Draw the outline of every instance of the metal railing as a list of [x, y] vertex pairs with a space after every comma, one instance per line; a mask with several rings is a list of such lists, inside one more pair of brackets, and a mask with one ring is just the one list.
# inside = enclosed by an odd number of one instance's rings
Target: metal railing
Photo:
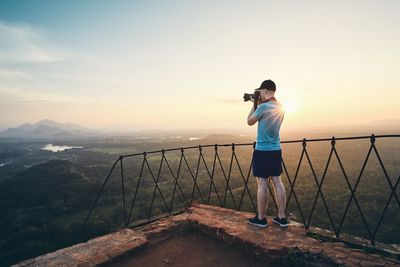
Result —
[[[301, 153], [293, 180], [289, 174], [284, 159], [282, 159], [283, 172], [287, 178], [289, 187], [286, 206], [288, 207], [290, 201], [293, 196], [302, 223], [306, 228], [310, 227], [312, 218], [319, 198], [321, 199], [328, 216], [330, 226], [338, 239], [342, 231], [344, 222], [348, 213], [350, 205], [354, 201], [368, 235], [370, 242], [375, 245], [375, 238], [390, 203], [393, 197], [400, 209], [399, 196], [395, 193], [400, 181], [400, 175], [393, 184], [384, 165], [375, 143], [377, 138], [399, 138], [400, 135], [372, 135], [370, 136], [358, 136], [354, 137], [309, 139], [282, 141], [281, 144], [299, 143], [302, 147]], [[256, 213], [256, 206], [248, 185], [253, 162], [251, 159], [247, 174], [243, 171], [236, 154], [236, 147], [255, 147], [255, 143], [246, 143], [236, 144], [225, 144], [202, 145], [160, 150], [119, 156], [115, 162], [103, 183], [99, 192], [84, 222], [82, 229], [84, 229], [105, 187], [118, 164], [120, 168], [123, 218], [123, 226], [128, 228], [131, 224], [132, 212], [135, 208], [137, 197], [145, 168], [149, 172], [154, 185], [151, 203], [147, 216], [147, 222], [152, 221], [152, 214], [156, 193], [158, 192], [163, 204], [167, 211], [166, 217], [174, 212], [174, 200], [178, 190], [188, 208], [195, 199], [195, 192], [200, 196], [196, 199], [203, 203], [209, 204], [211, 197], [216, 198], [219, 205], [225, 207], [228, 194], [232, 200], [233, 206], [236, 210], [241, 210], [245, 193], [249, 197], [252, 208]], [[360, 206], [356, 193], [360, 180], [364, 173], [366, 165], [372, 153], [376, 155], [390, 189], [390, 196], [383, 209], [377, 224], [374, 230], [369, 226]], [[328, 207], [322, 188], [333, 156], [337, 159], [341, 171], [345, 179], [347, 187], [350, 193], [350, 198], [345, 206], [343, 215], [338, 224], [334, 220]], [[352, 186], [336, 147], [337, 141], [352, 140], [360, 140], [369, 139], [369, 148], [354, 186]], [[308, 162], [317, 190], [309, 216], [305, 216], [296, 194], [295, 188], [301, 165], [303, 161]], [[313, 142], [330, 142], [330, 151], [322, 176], [318, 179], [307, 149], [307, 145]], [[128, 158], [141, 158], [141, 164], [139, 176], [135, 187], [129, 209], [127, 209], [124, 169], [124, 161]], [[173, 189], [171, 202], [168, 204], [159, 185], [160, 175], [163, 163], [173, 178]], [[230, 184], [231, 182], [233, 166], [237, 166], [243, 185], [243, 191], [239, 199], [235, 198]], [[188, 169], [193, 185], [190, 196], [185, 195], [179, 180], [183, 166]], [[208, 192], [205, 197], [200, 189], [198, 182], [200, 163], [203, 163], [209, 182]], [[219, 194], [215, 184], [215, 174], [216, 166], [220, 166], [225, 185], [223, 194]], [[219, 152], [220, 147], [231, 148], [229, 170], [224, 169]], [[168, 160], [167, 153], [174, 151], [180, 153], [179, 165], [175, 173]], [[161, 155], [160, 163], [157, 174], [152, 170], [147, 157], [153, 154]], [[186, 156], [185, 151], [197, 151], [197, 164], [195, 169], [191, 168]], [[205, 149], [214, 149], [212, 167], [208, 166], [203, 153]]]

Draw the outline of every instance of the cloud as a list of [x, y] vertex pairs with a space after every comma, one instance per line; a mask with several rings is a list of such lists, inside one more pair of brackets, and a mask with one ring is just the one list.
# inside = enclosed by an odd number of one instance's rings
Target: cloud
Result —
[[53, 43], [47, 39], [41, 31], [26, 24], [10, 24], [0, 21], [0, 63], [44, 63], [61, 61], [65, 59], [66, 55], [62, 50]]
[[27, 74], [27, 73], [20, 71], [12, 70], [0, 69], [0, 77], [2, 80], [5, 79], [31, 79], [32, 77], [32, 76]]
[[237, 100], [236, 98], [234, 99], [230, 98], [232, 99], [221, 99], [221, 102], [234, 105], [239, 105], [243, 104], [243, 99], [238, 98]]
[[84, 105], [91, 104], [95, 104], [98, 102], [88, 99], [83, 99], [79, 97], [75, 97], [61, 94], [53, 93], [49, 93], [23, 88], [25, 89], [20, 89], [16, 88], [12, 89], [5, 89], [0, 87], [0, 105], [29, 105], [50, 104], [54, 105], [65, 104], [80, 104]]
[[24, 104], [22, 105], [31, 104], [42, 104], [53, 103], [49, 100], [43, 99], [39, 99], [35, 100], [10, 100], [6, 101], [0, 100], [0, 103], [6, 105], [4, 104], [11, 105], [15, 105]]

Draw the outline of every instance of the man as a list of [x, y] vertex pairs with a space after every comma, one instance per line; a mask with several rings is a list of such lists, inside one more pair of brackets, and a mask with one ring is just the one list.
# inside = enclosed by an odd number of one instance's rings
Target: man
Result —
[[275, 83], [271, 80], [265, 80], [258, 89], [255, 90], [253, 100], [254, 104], [247, 118], [248, 125], [253, 125], [258, 121], [258, 129], [255, 150], [253, 154], [253, 174], [257, 180], [257, 215], [253, 218], [249, 219], [248, 223], [261, 227], [268, 227], [266, 216], [269, 198], [268, 184], [269, 178], [273, 182], [276, 199], [278, 207], [278, 216], [272, 219], [273, 222], [278, 224], [282, 227], [288, 227], [285, 211], [286, 203], [286, 193], [280, 177], [282, 170], [281, 160], [282, 156], [279, 131], [284, 117], [284, 113], [282, 105], [278, 102], [274, 96], [276, 89]]

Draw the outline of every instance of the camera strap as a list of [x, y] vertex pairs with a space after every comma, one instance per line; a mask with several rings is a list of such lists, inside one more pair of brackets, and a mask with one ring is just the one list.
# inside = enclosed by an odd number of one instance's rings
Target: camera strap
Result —
[[267, 103], [268, 102], [272, 101], [277, 102], [277, 99], [274, 97], [270, 97], [272, 98], [269, 98], [265, 100], [260, 102], [259, 104]]
[[259, 104], [267, 103], [271, 101], [276, 102], [277, 102], [277, 99], [274, 97], [272, 97], [267, 99], [263, 101], [261, 101], [261, 102], [257, 104], [258, 103], [254, 102], [254, 110], [256, 110]]

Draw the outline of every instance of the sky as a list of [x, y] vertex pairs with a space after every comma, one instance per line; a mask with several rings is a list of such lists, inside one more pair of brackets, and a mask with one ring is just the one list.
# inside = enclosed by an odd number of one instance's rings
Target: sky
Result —
[[272, 79], [277, 85], [276, 98], [287, 108], [282, 128], [287, 131], [310, 127], [342, 127], [384, 120], [397, 121], [400, 117], [399, 101], [400, 97], [400, 1], [350, 1], [124, 1], [84, 0], [58, 1], [0, 0], [0, 128], [15, 127], [25, 123], [34, 123], [43, 119], [76, 123], [94, 129], [245, 129], [247, 116], [252, 104], [243, 100], [243, 93], [250, 93], [266, 79]]

